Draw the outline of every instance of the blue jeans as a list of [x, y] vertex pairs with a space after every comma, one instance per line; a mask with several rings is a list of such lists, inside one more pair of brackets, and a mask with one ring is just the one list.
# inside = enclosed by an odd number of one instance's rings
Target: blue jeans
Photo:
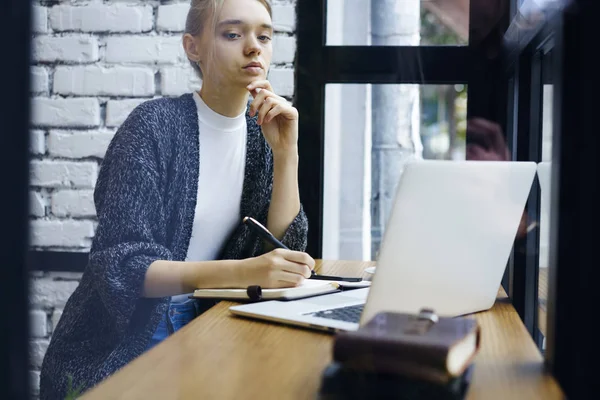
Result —
[[190, 299], [182, 303], [171, 303], [168, 311], [161, 320], [148, 345], [147, 351], [187, 324], [200, 314], [201, 311], [197, 301], [193, 299]]

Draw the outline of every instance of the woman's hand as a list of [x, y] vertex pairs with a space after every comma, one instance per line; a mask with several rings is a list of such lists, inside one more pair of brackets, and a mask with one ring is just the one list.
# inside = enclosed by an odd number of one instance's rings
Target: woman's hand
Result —
[[275, 156], [282, 154], [297, 154], [298, 128], [298, 111], [284, 98], [274, 94], [270, 83], [266, 80], [252, 82], [247, 88], [254, 97], [249, 110], [250, 116], [258, 115], [257, 123], [261, 125], [263, 134], [271, 148]]
[[257, 257], [250, 258], [241, 263], [237, 272], [239, 277], [240, 287], [246, 287], [252, 285], [259, 285], [263, 288], [270, 288], [291, 287], [300, 285], [305, 279], [310, 277], [315, 265], [315, 260], [306, 253], [302, 252], [284, 249], [275, 249], [275, 250]]

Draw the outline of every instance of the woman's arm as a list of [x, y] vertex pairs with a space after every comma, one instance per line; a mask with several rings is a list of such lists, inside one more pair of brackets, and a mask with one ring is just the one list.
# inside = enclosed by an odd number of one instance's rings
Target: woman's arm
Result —
[[[166, 232], [164, 228], [167, 224], [160, 181], [160, 170], [156, 152], [156, 140], [154, 134], [162, 108], [155, 102], [147, 102], [137, 107], [120, 127], [109, 146], [101, 166], [94, 194], [95, 205], [98, 223], [92, 245], [87, 273], [92, 276], [91, 281], [107, 314], [111, 317], [118, 332], [123, 333], [128, 329], [143, 292], [145, 275], [150, 264], [157, 260], [170, 260], [174, 258], [167, 244]], [[161, 299], [158, 304], [169, 299]]]
[[287, 229], [294, 220], [300, 211], [300, 203], [298, 185], [298, 155], [297, 150], [293, 149], [290, 152], [281, 154], [279, 153], [273, 153], [273, 185], [270, 204], [268, 213], [267, 226], [273, 235], [279, 239], [282, 239]]
[[[289, 242], [293, 249], [302, 251], [306, 248], [307, 222], [299, 199], [298, 179], [298, 111], [284, 98], [275, 94], [269, 80], [251, 82], [247, 87], [254, 97], [249, 110], [250, 117], [255, 115], [264, 137], [272, 151], [272, 190], [267, 219], [267, 228], [284, 243]], [[271, 249], [270, 245], [265, 244], [265, 249]]]
[[149, 267], [145, 275], [143, 297], [164, 297], [193, 292], [195, 289], [208, 288], [230, 288], [239, 286], [239, 278], [236, 270], [244, 263], [240, 260], [226, 260], [193, 262], [160, 260], [156, 260]]
[[143, 292], [143, 297], [163, 297], [192, 292], [196, 289], [209, 288], [245, 288], [250, 285], [258, 285], [267, 288], [295, 286], [310, 276], [310, 272], [314, 267], [315, 263], [313, 259], [305, 253], [291, 250], [277, 249], [261, 256], [238, 260], [223, 260], [192, 262], [161, 260], [154, 261], [149, 267], [145, 276]]

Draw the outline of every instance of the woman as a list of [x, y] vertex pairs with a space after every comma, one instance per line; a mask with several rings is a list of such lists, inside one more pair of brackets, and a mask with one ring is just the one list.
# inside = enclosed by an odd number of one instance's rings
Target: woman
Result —
[[[80, 284], [67, 303], [54, 333], [42, 366], [40, 395], [42, 399], [64, 398], [70, 375], [74, 387], [90, 388], [181, 327], [213, 304], [189, 299], [188, 295], [196, 288], [245, 287], [256, 284], [266, 287], [295, 286], [310, 276], [315, 261], [304, 252], [307, 236], [307, 221], [299, 200], [297, 177], [298, 159], [297, 149], [298, 113], [286, 100], [276, 95], [266, 79], [272, 53], [272, 26], [270, 5], [264, 0], [193, 0], [187, 20], [183, 46], [191, 62], [203, 79], [201, 92], [148, 101], [138, 106], [121, 126], [110, 144], [101, 168], [94, 194], [98, 223], [87, 267]], [[240, 221], [246, 215], [256, 217], [291, 250], [272, 250]]]

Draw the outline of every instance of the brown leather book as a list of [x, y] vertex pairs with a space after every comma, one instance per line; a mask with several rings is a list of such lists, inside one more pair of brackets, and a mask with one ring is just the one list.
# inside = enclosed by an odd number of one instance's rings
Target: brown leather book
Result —
[[333, 359], [343, 365], [358, 371], [388, 373], [440, 384], [444, 384], [461, 375], [473, 360], [480, 347], [480, 328], [476, 320], [465, 317], [449, 318], [439, 317], [431, 310], [424, 309], [417, 315], [386, 312], [380, 313], [357, 331], [341, 332], [336, 335], [333, 352]]

